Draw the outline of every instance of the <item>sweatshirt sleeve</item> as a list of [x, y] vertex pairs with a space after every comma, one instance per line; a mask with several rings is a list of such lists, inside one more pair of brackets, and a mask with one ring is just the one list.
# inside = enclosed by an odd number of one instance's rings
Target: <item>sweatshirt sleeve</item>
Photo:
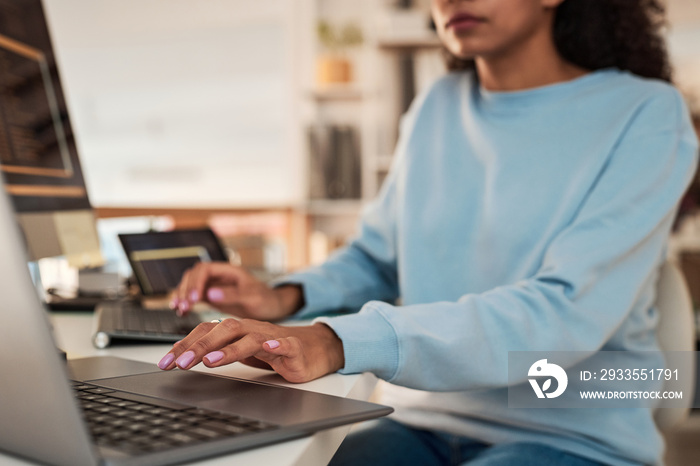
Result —
[[400, 306], [375, 301], [365, 304], [358, 314], [317, 320], [329, 325], [343, 342], [346, 363], [342, 373], [371, 372], [392, 383], [422, 390], [449, 391], [502, 387], [507, 383], [507, 359], [509, 351], [597, 351], [610, 339], [635, 306], [652, 306], [647, 290], [653, 286], [678, 202], [694, 171], [697, 157], [697, 141], [680, 96], [675, 90], [658, 93], [641, 105], [621, 136], [571, 223], [550, 242], [539, 271], [529, 278], [478, 294], [465, 294], [456, 301]]

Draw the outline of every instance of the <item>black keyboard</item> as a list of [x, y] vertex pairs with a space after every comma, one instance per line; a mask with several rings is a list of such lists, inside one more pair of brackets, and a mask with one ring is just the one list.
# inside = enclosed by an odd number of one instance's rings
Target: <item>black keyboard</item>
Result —
[[174, 342], [181, 339], [192, 331], [202, 320], [196, 312], [191, 312], [182, 317], [177, 316], [172, 309], [144, 309], [136, 303], [128, 301], [107, 301], [99, 304], [96, 309], [97, 327], [93, 340], [94, 344], [99, 348], [103, 348], [109, 345], [112, 339], [129, 339]]
[[84, 417], [95, 443], [99, 446], [109, 447], [133, 455], [161, 451], [174, 447], [212, 441], [274, 429], [279, 426], [257, 420], [200, 408], [194, 408], [179, 404], [106, 388], [83, 382], [73, 382], [73, 387], [81, 406]]
[[130, 308], [126, 306], [119, 309], [119, 311], [111, 314], [113, 327], [115, 332], [122, 331], [126, 333], [157, 334], [186, 335], [201, 322], [199, 318], [195, 313], [190, 313], [182, 317], [178, 317], [173, 310], [167, 309], [146, 310], [135, 306]]

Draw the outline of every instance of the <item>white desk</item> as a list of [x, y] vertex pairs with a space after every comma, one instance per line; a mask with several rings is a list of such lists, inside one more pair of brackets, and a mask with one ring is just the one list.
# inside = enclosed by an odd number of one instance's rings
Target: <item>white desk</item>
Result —
[[[288, 465], [326, 465], [349, 431], [350, 426], [342, 426], [319, 432], [313, 436], [193, 463], [199, 466], [221, 466], [235, 464], [248, 465], [273, 464], [277, 466]], [[91, 313], [52, 313], [51, 317], [59, 347], [65, 350], [69, 358], [75, 358], [102, 355], [111, 355], [156, 364], [171, 346], [166, 344], [126, 345], [116, 346], [103, 350], [94, 349], [91, 342], [93, 319]], [[279, 384], [332, 395], [364, 400], [369, 398], [376, 384], [376, 378], [370, 374], [344, 376], [335, 373], [305, 384], [289, 384], [276, 374], [262, 369], [257, 369], [235, 363], [228, 366], [210, 370], [202, 365], [197, 366], [196, 370]], [[0, 466], [25, 466], [31, 463], [0, 453]]]

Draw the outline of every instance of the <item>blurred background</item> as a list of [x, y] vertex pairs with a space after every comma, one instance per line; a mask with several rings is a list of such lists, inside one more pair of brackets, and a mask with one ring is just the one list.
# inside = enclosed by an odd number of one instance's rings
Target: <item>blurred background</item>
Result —
[[353, 235], [360, 208], [375, 195], [391, 163], [399, 119], [418, 90], [444, 72], [438, 41], [430, 27], [429, 2], [313, 0], [202, 0], [46, 0], [45, 6], [77, 138], [90, 199], [100, 219], [104, 247], [118, 255], [120, 247], [109, 248], [111, 232], [149, 228], [195, 227], [206, 223], [241, 254], [244, 265], [278, 272], [317, 263]]
[[[360, 208], [374, 196], [391, 164], [399, 120], [415, 94], [444, 71], [439, 44], [431, 27], [428, 0], [197, 0], [45, 0], [45, 5], [91, 200], [101, 219], [157, 216], [160, 228], [208, 225], [240, 251], [250, 266], [286, 270], [321, 262], [330, 251], [352, 237]], [[695, 110], [700, 90], [700, 3], [695, 0], [669, 0], [669, 42], [678, 82]], [[101, 222], [103, 230], [127, 228], [114, 220]], [[131, 219], [128, 230], [139, 230], [145, 224]], [[694, 208], [693, 200], [687, 200], [686, 215]]]

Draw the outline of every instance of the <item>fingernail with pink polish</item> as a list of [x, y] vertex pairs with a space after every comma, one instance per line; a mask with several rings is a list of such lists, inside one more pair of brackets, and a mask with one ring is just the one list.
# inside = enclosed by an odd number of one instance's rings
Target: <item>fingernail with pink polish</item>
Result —
[[218, 302], [223, 301], [224, 295], [223, 290], [219, 288], [212, 288], [207, 291], [207, 296], [208, 300], [214, 302]]
[[189, 310], [189, 304], [187, 301], [183, 301], [179, 303], [178, 309], [180, 312], [180, 314], [182, 314]]
[[224, 357], [224, 353], [221, 351], [214, 351], [204, 356], [208, 363], [213, 364], [219, 361]]
[[194, 290], [190, 292], [190, 301], [194, 303], [195, 302], [199, 301], [199, 293], [195, 290]]
[[188, 351], [184, 353], [177, 359], [176, 364], [181, 368], [186, 368], [191, 364], [195, 357], [195, 353], [192, 351]]
[[177, 309], [179, 304], [179, 299], [175, 298], [174, 298], [170, 301], [169, 306], [172, 309]]
[[270, 349], [275, 349], [279, 347], [280, 345], [280, 343], [276, 340], [270, 340], [265, 342]]
[[174, 355], [172, 353], [168, 353], [160, 360], [158, 364], [157, 364], [159, 368], [164, 370], [165, 369], [172, 363], [174, 359]]

